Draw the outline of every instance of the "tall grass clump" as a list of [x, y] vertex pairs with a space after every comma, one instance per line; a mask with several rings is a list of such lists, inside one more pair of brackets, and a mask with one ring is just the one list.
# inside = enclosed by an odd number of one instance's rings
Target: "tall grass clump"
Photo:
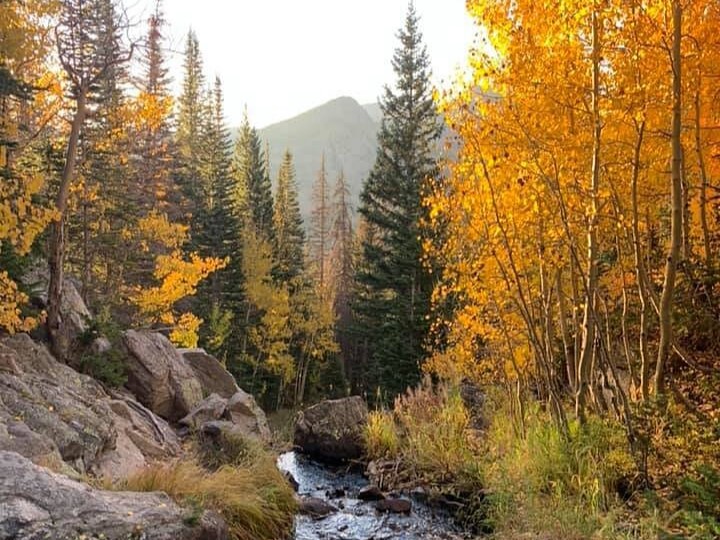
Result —
[[366, 455], [371, 459], [393, 459], [397, 457], [400, 449], [400, 441], [397, 426], [392, 412], [381, 410], [370, 412], [365, 430], [365, 447]]
[[392, 411], [377, 411], [370, 414], [365, 433], [365, 443], [367, 458], [371, 460], [390, 460], [395, 463], [392, 475], [383, 477], [383, 487], [390, 488], [421, 486], [430, 489], [431, 495], [451, 496], [462, 502], [458, 516], [469, 528], [479, 528], [483, 495], [478, 444], [470, 423], [470, 416], [457, 389], [449, 385], [434, 385], [427, 379], [422, 385], [397, 398]]
[[[614, 421], [591, 417], [582, 425], [574, 421], [570, 423], [568, 434], [563, 434], [545, 411], [536, 403], [530, 403], [527, 408], [524, 433], [514, 428], [510, 411], [502, 405], [489, 412], [491, 423], [484, 442], [485, 447], [483, 468], [489, 492], [488, 517], [494, 530], [509, 532], [549, 533], [564, 538], [587, 538], [609, 527], [607, 519], [621, 503], [620, 493], [631, 482], [636, 470], [622, 426]], [[608, 537], [619, 538], [619, 532], [615, 531]]]
[[[221, 514], [228, 526], [232, 540], [274, 540], [288, 537], [292, 529], [296, 505], [293, 491], [278, 470], [271, 455], [238, 454], [238, 465], [221, 465], [214, 470], [208, 470], [195, 460], [184, 460], [169, 464], [159, 464], [148, 467], [113, 487], [120, 490], [148, 492], [163, 491], [180, 504], [195, 510], [212, 509]], [[195, 513], [189, 519], [198, 518]]]

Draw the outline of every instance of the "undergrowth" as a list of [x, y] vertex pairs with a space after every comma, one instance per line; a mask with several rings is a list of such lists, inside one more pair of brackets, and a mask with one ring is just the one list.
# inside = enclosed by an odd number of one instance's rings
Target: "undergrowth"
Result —
[[615, 420], [589, 416], [583, 425], [570, 419], [567, 434], [558, 429], [541, 403], [528, 400], [524, 409], [524, 422], [519, 422], [503, 392], [491, 390], [483, 411], [486, 428], [481, 433], [470, 428], [469, 416], [458, 391], [451, 386], [434, 387], [428, 383], [396, 400], [394, 411], [372, 412], [365, 433], [367, 459], [394, 461], [399, 472], [389, 483], [402, 486], [425, 485], [443, 493], [455, 494], [466, 503], [460, 517], [463, 523], [474, 530], [491, 531], [500, 539], [529, 537], [575, 539], [683, 539], [707, 540], [720, 538], [720, 477], [716, 425], [691, 419], [672, 403], [661, 412], [635, 414], [644, 427], [636, 426], [635, 435], [640, 442], [631, 449], [624, 426]]
[[232, 540], [275, 540], [289, 537], [292, 528], [296, 505], [293, 491], [276, 466], [274, 457], [262, 448], [261, 444], [241, 437], [229, 437], [222, 446], [199, 444], [196, 458], [183, 460], [172, 463], [153, 465], [112, 486], [113, 489], [146, 492], [163, 491], [188, 510], [187, 522], [192, 525], [202, 514], [203, 510], [211, 509], [217, 511], [225, 519]]

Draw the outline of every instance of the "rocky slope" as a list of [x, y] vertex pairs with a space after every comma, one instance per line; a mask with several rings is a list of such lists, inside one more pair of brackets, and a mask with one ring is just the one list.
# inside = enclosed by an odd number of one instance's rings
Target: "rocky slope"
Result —
[[[186, 539], [220, 539], [228, 536], [221, 518], [209, 512], [193, 517], [161, 493], [120, 493], [97, 490], [77, 480], [92, 477], [116, 480], [127, 477], [153, 463], [169, 461], [183, 457], [182, 437], [194, 431], [216, 437], [226, 432], [264, 440], [270, 436], [266, 418], [251, 396], [241, 390], [230, 375], [216, 359], [200, 350], [178, 351], [161, 333], [127, 330], [120, 346], [129, 378], [125, 389], [108, 389], [95, 380], [56, 360], [44, 345], [25, 334], [0, 336], [0, 538], [26, 539], [45, 538], [109, 538]], [[81, 300], [65, 306], [63, 316], [69, 319], [77, 311], [88, 313]]]

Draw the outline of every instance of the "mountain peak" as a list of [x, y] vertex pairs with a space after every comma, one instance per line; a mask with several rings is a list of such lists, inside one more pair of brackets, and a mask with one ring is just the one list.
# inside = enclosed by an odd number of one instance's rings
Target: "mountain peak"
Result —
[[358, 101], [348, 96], [342, 96], [320, 105], [287, 120], [276, 123], [259, 130], [260, 135], [270, 146], [271, 175], [274, 181], [283, 154], [287, 148], [293, 154], [302, 216], [309, 216], [312, 205], [312, 187], [324, 154], [328, 181], [332, 186], [341, 170], [343, 171], [349, 186], [353, 203], [357, 203], [362, 184], [374, 163], [376, 151], [378, 124]]

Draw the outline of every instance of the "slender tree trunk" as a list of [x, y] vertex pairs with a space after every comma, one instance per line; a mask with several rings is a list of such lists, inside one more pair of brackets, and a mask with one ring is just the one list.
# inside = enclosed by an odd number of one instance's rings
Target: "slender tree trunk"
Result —
[[651, 310], [648, 278], [645, 268], [645, 260], [643, 256], [640, 237], [639, 222], [638, 185], [640, 166], [640, 157], [644, 137], [645, 123], [643, 120], [637, 128], [637, 138], [635, 146], [631, 187], [632, 215], [632, 230], [635, 272], [640, 302], [639, 341], [640, 371], [640, 387], [643, 400], [649, 399], [650, 359], [647, 340], [648, 320]]
[[64, 226], [69, 195], [70, 186], [73, 181], [77, 155], [79, 137], [86, 115], [86, 89], [81, 87], [78, 91], [75, 114], [72, 123], [66, 151], [65, 161], [61, 177], [60, 187], [56, 199], [56, 208], [60, 218], [51, 226], [50, 239], [48, 302], [47, 325], [51, 341], [52, 348], [57, 357], [61, 359], [65, 358], [69, 348], [68, 338], [62, 325], [61, 312], [62, 291], [64, 278], [63, 270], [65, 246], [64, 237]]
[[682, 212], [681, 216], [682, 224], [682, 259], [690, 262], [692, 250], [690, 231], [690, 185], [686, 169], [685, 149], [681, 145], [681, 176]]
[[578, 382], [575, 411], [578, 418], [582, 421], [584, 417], [584, 410], [592, 374], [591, 369], [595, 347], [596, 325], [593, 315], [596, 309], [596, 293], [598, 278], [597, 256], [598, 252], [598, 242], [597, 233], [599, 206], [600, 154], [601, 123], [599, 102], [600, 96], [600, 54], [599, 31], [600, 24], [597, 9], [592, 14], [592, 101], [593, 135], [592, 170], [590, 190], [590, 212], [587, 235], [588, 245], [587, 273], [586, 280], [587, 286], [583, 319], [583, 334], [580, 358], [577, 372]]
[[707, 195], [708, 185], [708, 180], [701, 140], [701, 102], [700, 89], [701, 79], [698, 74], [697, 89], [695, 95], [694, 110], [695, 108], [695, 145], [700, 175], [700, 218], [703, 241], [705, 264], [707, 268], [711, 268], [713, 261], [707, 213], [708, 199]]
[[557, 270], [556, 284], [558, 300], [559, 318], [559, 323], [563, 344], [563, 349], [568, 387], [573, 389], [575, 376], [574, 369], [574, 358], [573, 347], [570, 334], [567, 325], [568, 317], [566, 300], [562, 285], [562, 269]]
[[672, 328], [673, 300], [676, 277], [682, 239], [682, 166], [681, 121], [682, 94], [681, 81], [681, 41], [682, 7], [679, 0], [674, 0], [672, 5], [673, 11], [673, 33], [672, 56], [673, 80], [672, 141], [671, 192], [671, 239], [665, 266], [663, 290], [661, 295], [659, 315], [660, 321], [660, 336], [654, 382], [656, 395], [663, 395], [665, 391], [665, 377], [672, 339]]

